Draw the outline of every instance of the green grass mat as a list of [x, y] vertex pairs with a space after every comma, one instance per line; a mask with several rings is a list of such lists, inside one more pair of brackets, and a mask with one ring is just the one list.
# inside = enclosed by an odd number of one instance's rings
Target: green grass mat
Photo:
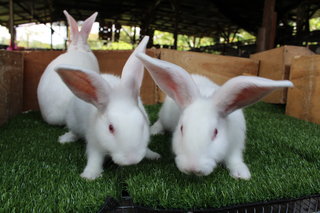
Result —
[[[151, 148], [161, 154], [162, 158], [157, 161], [143, 160], [139, 165], [118, 168], [114, 165], [107, 165], [102, 178], [92, 181], [83, 180], [80, 175], [86, 163], [85, 154], [85, 149], [83, 141], [62, 145], [57, 142], [58, 136], [65, 132], [64, 128], [48, 126], [42, 120], [39, 112], [33, 112], [19, 115], [0, 128], [0, 213], [14, 210], [25, 212], [35, 211], [40, 212], [96, 212], [102, 204], [107, 196], [119, 198], [124, 185], [135, 203], [143, 206], [169, 208], [196, 208], [219, 207], [242, 203], [271, 200], [282, 198], [291, 198], [320, 193], [320, 137], [320, 126], [299, 120], [283, 115], [283, 107], [269, 104], [259, 103], [245, 110], [248, 128], [245, 160], [252, 172], [252, 179], [248, 181], [236, 180], [229, 176], [228, 171], [220, 166], [209, 177], [198, 177], [188, 176], [179, 172], [174, 163], [174, 157], [171, 151], [171, 134], [166, 134], [152, 137]], [[147, 106], [152, 122], [156, 121], [159, 105]]]
[[[212, 208], [245, 203], [272, 200], [283, 198], [291, 198], [320, 193], [320, 126], [285, 116], [283, 106], [271, 105], [263, 103], [259, 103], [245, 110], [248, 130], [245, 157], [245, 161], [251, 170], [252, 178], [248, 181], [232, 179], [227, 170], [221, 166], [210, 175], [206, 177], [192, 177], [179, 172], [174, 163], [174, 158], [171, 151], [170, 141], [171, 135], [154, 136], [152, 140], [152, 148], [163, 156], [159, 162], [143, 162], [137, 166], [125, 168], [124, 172], [128, 190], [135, 203], [145, 206], [168, 208]], [[155, 117], [152, 112], [150, 118], [154, 121]], [[154, 112], [154, 107], [148, 109]]]
[[53, 127], [45, 124], [42, 120], [39, 112], [33, 112], [17, 116], [4, 126], [0, 127], [0, 212], [96, 212], [104, 201], [107, 195], [120, 198], [120, 188], [119, 190], [118, 175], [112, 167], [110, 172], [104, 173], [104, 176], [96, 181], [90, 182], [79, 177], [85, 165], [85, 147], [83, 142], [60, 145], [57, 141], [58, 136], [64, 133], [66, 130], [60, 127]]

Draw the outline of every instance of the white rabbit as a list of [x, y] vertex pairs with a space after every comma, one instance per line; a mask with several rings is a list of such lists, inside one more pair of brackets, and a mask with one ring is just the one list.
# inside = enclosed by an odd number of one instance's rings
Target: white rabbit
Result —
[[149, 119], [140, 99], [139, 92], [143, 77], [144, 68], [141, 62], [134, 56], [138, 52], [144, 52], [149, 38], [145, 37], [129, 58], [124, 67], [122, 73], [121, 78], [107, 74], [100, 75], [92, 71], [81, 69], [83, 71], [69, 65], [61, 65], [55, 68], [59, 75], [75, 95], [68, 110], [66, 119], [69, 132], [59, 138], [60, 143], [75, 141], [79, 137], [85, 137], [87, 144], [86, 152], [87, 154], [87, 164], [81, 176], [87, 179], [94, 179], [100, 176], [103, 170], [103, 161], [105, 156], [109, 155], [116, 164], [123, 165], [137, 164], [145, 157], [151, 159], [157, 159], [161, 156], [147, 148], [150, 136], [149, 129]]
[[178, 66], [161, 60], [152, 58], [144, 54], [138, 54], [137, 57], [142, 61], [156, 83], [167, 95], [172, 98], [167, 97], [159, 113], [159, 120], [153, 125], [152, 130], [154, 134], [159, 133], [164, 130], [174, 131], [172, 140], [173, 151], [176, 155], [175, 160], [177, 166], [180, 171], [187, 174], [193, 173], [199, 176], [209, 175], [220, 162], [224, 163], [233, 178], [250, 179], [251, 175], [249, 170], [243, 159], [243, 153], [245, 146], [245, 136], [246, 128], [245, 119], [241, 108], [254, 103], [272, 91], [278, 88], [294, 86], [290, 81], [275, 81], [258, 77], [249, 77], [241, 76], [233, 78], [220, 87], [215, 84], [207, 78], [199, 75], [189, 75], [185, 70]]
[[78, 31], [78, 23], [65, 11], [63, 11], [67, 19], [70, 26], [70, 34], [71, 42], [69, 45], [66, 53], [62, 54], [53, 60], [47, 67], [42, 75], [38, 85], [37, 94], [41, 113], [44, 120], [48, 123], [54, 125], [64, 125], [66, 113], [70, 100], [73, 95], [62, 81], [54, 70], [54, 67], [60, 64], [64, 64], [75, 65], [84, 69], [89, 69], [99, 73], [99, 65], [97, 60], [87, 43], [87, 39], [97, 15], [97, 11], [87, 19], [84, 22], [80, 31]]

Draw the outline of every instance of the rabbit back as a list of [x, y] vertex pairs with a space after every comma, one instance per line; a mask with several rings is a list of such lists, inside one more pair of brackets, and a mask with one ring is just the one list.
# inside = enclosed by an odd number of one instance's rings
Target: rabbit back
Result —
[[37, 89], [37, 93], [40, 110], [43, 118], [47, 123], [54, 125], [65, 125], [65, 118], [68, 106], [73, 95], [69, 89], [62, 81], [58, 74], [54, 71], [54, 67], [60, 64], [65, 64], [81, 66], [85, 69], [89, 69], [99, 73], [99, 68], [97, 60], [92, 52], [88, 53], [85, 53], [77, 51], [69, 51], [63, 54], [62, 54], [52, 61], [47, 67], [42, 75]]

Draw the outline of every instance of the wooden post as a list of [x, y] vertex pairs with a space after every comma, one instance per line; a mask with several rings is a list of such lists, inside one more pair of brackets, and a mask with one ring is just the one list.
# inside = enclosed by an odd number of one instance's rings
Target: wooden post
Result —
[[52, 22], [50, 22], [50, 40], [51, 38], [50, 43], [50, 47], [52, 51], [53, 48], [53, 31], [54, 33], [52, 26]]
[[15, 35], [14, 22], [13, 5], [13, 0], [9, 0], [9, 28], [11, 37], [10, 42], [10, 46], [12, 49], [13, 51], [15, 48]]
[[134, 26], [133, 33], [132, 42], [133, 48], [133, 50], [136, 43], [136, 26]]
[[179, 1], [175, 0], [172, 0], [171, 3], [174, 10], [175, 16], [175, 23], [174, 28], [175, 26], [174, 33], [174, 40], [173, 49], [177, 49], [178, 39], [178, 25], [180, 17], [179, 18], [180, 9], [179, 5]]
[[156, 30], [152, 29], [149, 29], [148, 32], [148, 34], [150, 37], [147, 47], [147, 48], [151, 48], [154, 44], [154, 39], [153, 41], [154, 35], [154, 31]]
[[177, 17], [176, 20], [175, 27], [174, 36], [174, 40], [173, 49], [177, 49], [178, 37], [178, 28]]
[[277, 0], [265, 0], [264, 4], [264, 8], [262, 25], [259, 29], [257, 41], [257, 52], [258, 52], [274, 48], [274, 45], [276, 33], [277, 18], [277, 14], [274, 10], [275, 6], [275, 1]]
[[65, 21], [66, 31], [66, 35], [65, 46], [65, 50], [67, 50], [68, 46], [68, 40], [69, 34], [68, 27], [68, 23], [69, 22]]
[[[296, 33], [297, 41], [298, 39], [297, 45], [303, 45], [304, 40], [305, 41], [304, 37], [310, 33], [309, 22], [310, 17], [311, 19], [310, 7], [309, 9], [309, 4], [303, 3], [301, 3], [297, 9], [296, 29]], [[309, 40], [307, 39], [306, 39], [307, 41]]]
[[143, 35], [149, 35], [150, 37], [149, 44], [148, 42], [147, 48], [149, 48], [153, 46], [153, 41], [154, 31], [155, 30], [150, 28], [150, 25], [155, 17], [155, 14], [157, 13], [154, 12], [158, 6], [160, 4], [161, 0], [153, 0], [149, 5], [145, 11], [141, 21], [142, 23], [143, 24], [139, 27], [141, 28], [140, 33], [140, 37]]

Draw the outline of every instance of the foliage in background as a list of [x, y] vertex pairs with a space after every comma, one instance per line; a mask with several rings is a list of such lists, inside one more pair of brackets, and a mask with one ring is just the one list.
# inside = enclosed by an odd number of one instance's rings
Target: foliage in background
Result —
[[[90, 45], [91, 49], [96, 50], [130, 50], [134, 48], [133, 44], [132, 46], [132, 41], [131, 39], [133, 35], [133, 28], [129, 26], [122, 26], [122, 28], [120, 32], [120, 39], [118, 42], [112, 41], [100, 40], [98, 34], [90, 34], [88, 41], [89, 45]], [[136, 34], [136, 39], [138, 39], [138, 37]], [[114, 39], [114, 34], [113, 37], [112, 39]]]
[[316, 18], [313, 18], [309, 20], [310, 30], [310, 31], [319, 30], [320, 30], [320, 17]]
[[174, 41], [173, 34], [168, 32], [166, 32], [155, 30], [154, 33], [154, 44], [157, 45], [165, 45], [169, 46], [173, 45]]

